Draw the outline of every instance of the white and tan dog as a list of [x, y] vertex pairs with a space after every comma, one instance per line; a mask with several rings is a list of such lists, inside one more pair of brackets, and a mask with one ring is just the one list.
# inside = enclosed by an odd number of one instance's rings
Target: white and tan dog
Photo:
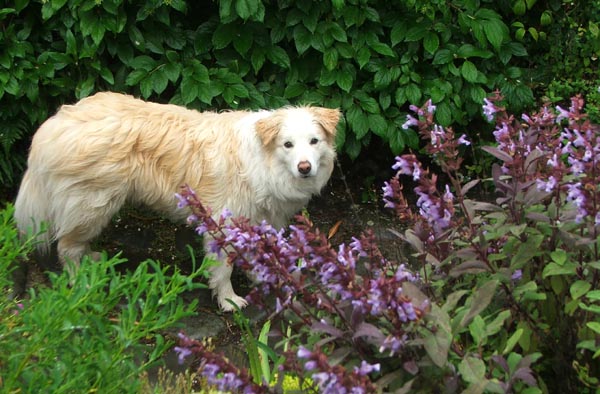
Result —
[[[339, 110], [314, 107], [290, 107], [271, 111], [203, 113], [177, 106], [145, 102], [126, 95], [104, 92], [84, 99], [73, 105], [65, 105], [39, 128], [33, 138], [26, 171], [15, 204], [15, 219], [21, 232], [37, 231], [42, 222], [48, 223], [48, 231], [42, 235], [41, 252], [48, 252], [51, 242], [56, 241], [59, 258], [62, 263], [70, 261], [77, 267], [82, 256], [90, 253], [89, 244], [103, 229], [126, 202], [145, 205], [176, 220], [185, 220], [189, 212], [178, 208], [175, 194], [181, 185], [188, 184], [217, 216], [226, 207], [235, 215], [242, 215], [257, 223], [264, 219], [276, 227], [283, 227], [288, 219], [308, 202], [311, 196], [319, 193], [331, 175], [335, 161], [334, 138], [340, 115]], [[242, 308], [247, 302], [235, 294], [230, 279], [232, 266], [223, 262], [211, 269], [210, 285], [222, 310], [233, 310], [228, 298]]]

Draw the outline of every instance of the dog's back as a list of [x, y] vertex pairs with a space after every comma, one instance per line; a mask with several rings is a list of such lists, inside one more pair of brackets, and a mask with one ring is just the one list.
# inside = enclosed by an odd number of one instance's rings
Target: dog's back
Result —
[[[65, 105], [39, 128], [33, 138], [26, 171], [15, 204], [15, 219], [20, 231], [37, 233], [42, 222], [49, 223], [48, 231], [40, 237], [40, 249], [46, 249], [51, 241], [72, 232], [89, 232], [89, 228], [95, 228], [98, 217], [112, 216], [129, 198], [145, 199], [149, 205], [164, 198], [161, 193], [169, 193], [168, 199], [172, 201], [172, 193], [183, 180], [184, 174], [176, 171], [189, 165], [191, 144], [187, 134], [199, 120], [200, 113], [177, 106], [147, 103], [129, 96], [112, 93], [100, 93], [82, 100], [74, 105]], [[100, 216], [96, 209], [101, 209], [106, 212]], [[147, 183], [164, 183], [159, 186]]]

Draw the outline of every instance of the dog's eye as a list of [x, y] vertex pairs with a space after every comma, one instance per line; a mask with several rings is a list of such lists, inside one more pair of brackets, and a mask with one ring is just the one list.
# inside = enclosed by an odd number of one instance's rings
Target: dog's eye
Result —
[[288, 141], [284, 143], [284, 147], [290, 149], [288, 148], [292, 148], [293, 147], [293, 143], [289, 141]]
[[313, 145], [317, 144], [320, 141], [316, 138], [312, 138], [310, 141], [310, 144]]

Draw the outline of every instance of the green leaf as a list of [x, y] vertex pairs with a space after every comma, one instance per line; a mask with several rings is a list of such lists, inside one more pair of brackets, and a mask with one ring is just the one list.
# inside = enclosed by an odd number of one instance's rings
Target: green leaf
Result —
[[440, 49], [435, 53], [434, 58], [431, 64], [438, 65], [450, 63], [454, 60], [454, 55], [450, 50], [446, 49]]
[[571, 297], [575, 300], [586, 294], [590, 289], [592, 285], [588, 281], [578, 280], [571, 285], [570, 290]]
[[352, 106], [346, 113], [348, 121], [349, 126], [353, 131], [356, 136], [356, 139], [359, 140], [365, 136], [369, 130], [369, 126], [368, 119], [367, 115], [357, 106]]
[[469, 331], [475, 343], [479, 346], [483, 345], [485, 340], [487, 337], [485, 326], [486, 325], [484, 319], [477, 315], [469, 325]]
[[354, 137], [355, 136], [351, 134], [347, 136], [344, 146], [345, 151], [351, 159], [352, 160], [356, 159], [360, 153], [361, 149], [361, 143]]
[[526, 5], [525, 0], [518, 0], [514, 2], [512, 10], [516, 15], [521, 16], [525, 14], [526, 12]]
[[405, 94], [407, 99], [409, 103], [416, 105], [419, 105], [422, 95], [421, 91], [418, 85], [413, 83], [409, 83], [405, 88]]
[[323, 62], [325, 66], [328, 70], [332, 70], [336, 68], [338, 64], [338, 51], [334, 48], [328, 48], [324, 54], [323, 57]]
[[135, 57], [130, 64], [130, 66], [134, 69], [139, 69], [147, 71], [151, 71], [156, 65], [156, 61], [150, 57], [146, 55]]
[[303, 54], [311, 45], [312, 38], [312, 34], [302, 25], [296, 25], [293, 30], [293, 35], [294, 41], [298, 54]]
[[567, 252], [566, 251], [561, 249], [553, 250], [550, 254], [552, 261], [561, 266], [565, 264], [567, 260], [568, 256]]
[[90, 77], [85, 80], [81, 81], [78, 85], [76, 89], [76, 98], [81, 99], [90, 95], [94, 88], [95, 82], [95, 78], [91, 77]]
[[148, 73], [148, 72], [142, 69], [136, 69], [129, 73], [127, 77], [125, 82], [127, 86], [134, 86], [138, 85], [140, 81], [144, 78], [145, 78]]
[[518, 328], [512, 336], [508, 339], [502, 354], [505, 355], [511, 352], [515, 345], [516, 345], [523, 334], [524, 331], [523, 328]]
[[70, 55], [76, 55], [77, 53], [77, 43], [74, 35], [70, 29], [69, 28], [66, 32], [66, 38], [65, 36], [66, 46], [66, 53]]
[[253, 51], [252, 50], [251, 60], [252, 66], [254, 70], [255, 74], [258, 73], [264, 64], [266, 59], [264, 50], [260, 50], [258, 49]]
[[485, 379], [485, 374], [486, 370], [485, 363], [481, 359], [470, 356], [468, 356], [462, 360], [458, 367], [460, 373], [463, 378], [466, 382], [472, 383], [476, 383], [480, 381]]
[[247, 20], [257, 12], [258, 8], [259, 2], [255, 0], [235, 0], [235, 9], [237, 13], [242, 19]]
[[548, 276], [563, 275], [574, 275], [578, 266], [576, 263], [570, 262], [563, 265], [559, 265], [555, 262], [551, 262], [545, 266], [542, 273], [542, 278], [547, 278]]
[[161, 94], [166, 88], [168, 84], [168, 79], [162, 68], [155, 70], [151, 75], [152, 90], [158, 94]]
[[494, 320], [486, 325], [486, 332], [487, 336], [495, 335], [497, 333], [503, 328], [505, 322], [511, 315], [511, 310], [504, 310], [498, 314]]
[[382, 55], [391, 57], [395, 57], [395, 54], [391, 48], [386, 44], [379, 42], [375, 42], [377, 43], [372, 43], [370, 46], [374, 51]]
[[304, 84], [300, 83], [294, 83], [287, 86], [286, 87], [284, 91], [284, 97], [287, 99], [293, 98], [301, 95], [305, 92], [306, 88]]
[[231, 24], [219, 24], [215, 30], [212, 37], [212, 42], [216, 50], [217, 49], [222, 49], [227, 47], [231, 43], [235, 36], [235, 26]]
[[390, 128], [387, 133], [389, 140], [390, 149], [392, 150], [393, 154], [397, 155], [404, 151], [406, 144], [405, 140], [404, 135], [400, 128]]
[[434, 54], [437, 50], [439, 46], [439, 38], [437, 34], [433, 32], [428, 32], [425, 36], [423, 42], [423, 46], [426, 51], [431, 54]]
[[179, 88], [181, 93], [181, 97], [183, 101], [183, 104], [188, 104], [195, 100], [198, 96], [199, 88], [199, 84], [190, 76], [184, 76], [181, 83]]
[[336, 73], [336, 82], [339, 87], [344, 91], [348, 93], [349, 93], [352, 88], [354, 79], [352, 73], [345, 69], [343, 69]]
[[269, 60], [275, 64], [285, 69], [289, 69], [290, 65], [290, 59], [288, 55], [285, 50], [278, 46], [272, 46], [268, 51], [266, 55]]
[[423, 39], [426, 35], [428, 32], [429, 25], [425, 23], [420, 23], [408, 29], [406, 33], [405, 40], [410, 42], [415, 41], [419, 41]]
[[506, 25], [499, 19], [491, 19], [483, 23], [483, 29], [485, 33], [487, 39], [492, 45], [495, 49], [499, 50], [505, 37], [508, 35], [508, 29]]
[[329, 25], [327, 30], [336, 41], [341, 42], [347, 42], [347, 36], [345, 31], [339, 24], [332, 22]]
[[471, 61], [467, 60], [465, 60], [462, 65], [461, 68], [461, 74], [465, 80], [469, 81], [470, 82], [476, 82], [477, 80], [478, 75], [478, 71], [476, 67]]
[[371, 57], [371, 53], [368, 47], [364, 46], [359, 49], [357, 53], [356, 60], [359, 65], [361, 69], [369, 62]]
[[466, 59], [472, 57], [479, 57], [487, 59], [493, 56], [492, 52], [488, 50], [478, 48], [470, 44], [463, 44], [457, 51], [457, 56]]
[[445, 126], [449, 126], [453, 120], [451, 107], [446, 100], [438, 104], [435, 113], [435, 118], [440, 125]]
[[179, 64], [173, 63], [166, 63], [164, 66], [164, 72], [168, 79], [173, 83], [175, 83], [179, 78], [181, 71], [181, 67]]
[[372, 114], [375, 114], [380, 113], [380, 109], [378, 103], [374, 98], [370, 97], [364, 97], [364, 96], [359, 98], [360, 104], [363, 109], [368, 112]]
[[371, 131], [375, 134], [383, 138], [387, 138], [387, 132], [388, 126], [386, 121], [384, 117], [378, 114], [368, 114], [368, 122], [370, 126]]
[[404, 40], [406, 34], [406, 30], [407, 30], [406, 24], [402, 23], [396, 23], [392, 29], [390, 33], [390, 38], [392, 46], [393, 47]]
[[600, 334], [600, 322], [589, 322], [585, 325], [589, 328], [598, 334]]

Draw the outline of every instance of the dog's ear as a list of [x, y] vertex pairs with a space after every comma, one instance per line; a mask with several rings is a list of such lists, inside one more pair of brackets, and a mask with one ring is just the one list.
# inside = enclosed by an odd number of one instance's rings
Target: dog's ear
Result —
[[255, 125], [256, 132], [263, 144], [263, 146], [269, 145], [275, 138], [279, 132], [281, 128], [283, 123], [283, 119], [281, 115], [277, 113], [273, 113], [273, 114], [265, 118], [258, 120]]
[[319, 124], [324, 130], [329, 138], [333, 140], [334, 136], [335, 137], [337, 125], [341, 117], [341, 113], [339, 109], [332, 109], [320, 107], [310, 107], [309, 109]]

